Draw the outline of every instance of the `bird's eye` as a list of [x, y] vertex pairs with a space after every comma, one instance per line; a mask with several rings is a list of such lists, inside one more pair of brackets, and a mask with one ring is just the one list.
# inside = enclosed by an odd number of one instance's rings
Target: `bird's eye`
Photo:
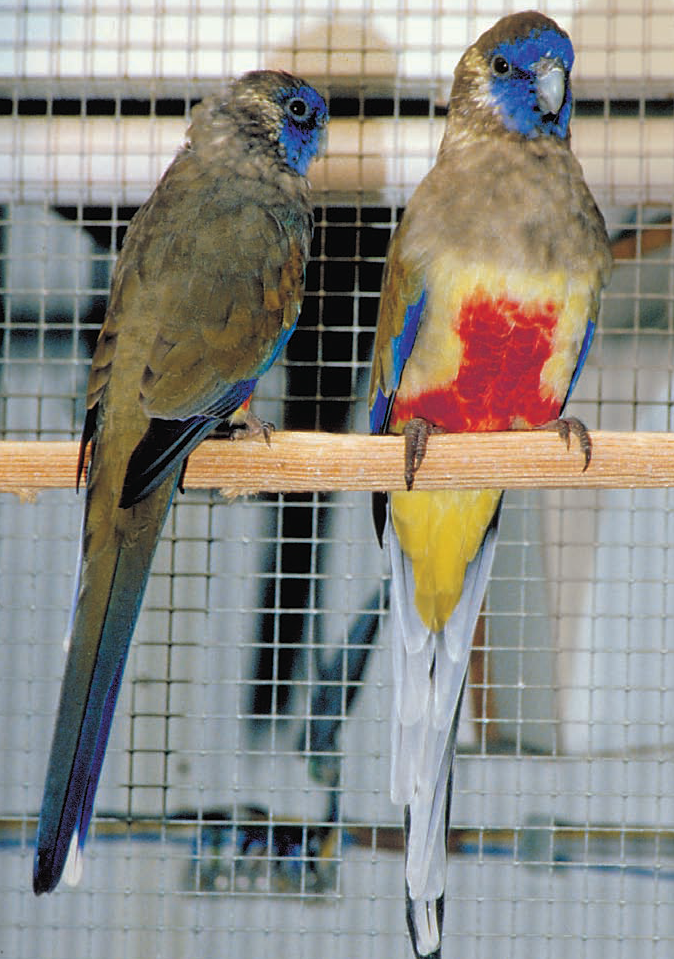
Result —
[[495, 76], [502, 77], [507, 76], [511, 71], [511, 66], [508, 60], [501, 55], [496, 55], [492, 58], [491, 65], [492, 72]]
[[310, 111], [308, 104], [300, 97], [294, 97], [286, 104], [286, 112], [292, 119], [299, 120], [306, 120], [309, 115]]

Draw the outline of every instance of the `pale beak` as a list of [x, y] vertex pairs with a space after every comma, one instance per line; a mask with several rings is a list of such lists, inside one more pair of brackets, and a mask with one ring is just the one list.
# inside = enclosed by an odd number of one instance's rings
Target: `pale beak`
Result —
[[316, 154], [316, 160], [322, 157], [326, 154], [328, 146], [328, 132], [327, 121], [320, 133]]
[[551, 114], [556, 116], [559, 112], [564, 101], [566, 90], [566, 76], [562, 63], [558, 58], [552, 59], [543, 57], [534, 66], [536, 77], [537, 102], [542, 114], [546, 115]]

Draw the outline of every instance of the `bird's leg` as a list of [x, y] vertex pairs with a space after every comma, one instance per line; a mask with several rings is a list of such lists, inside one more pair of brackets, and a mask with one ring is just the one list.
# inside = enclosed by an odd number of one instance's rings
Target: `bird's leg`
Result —
[[274, 424], [260, 419], [248, 409], [239, 409], [233, 417], [220, 423], [210, 436], [215, 439], [223, 439], [236, 440], [252, 438], [256, 436], [262, 435], [267, 445], [271, 447], [270, 438], [275, 429]]
[[[274, 424], [260, 420], [247, 406], [236, 411], [233, 418], [221, 421], [211, 434], [209, 438], [236, 440], [250, 438], [262, 434], [267, 445], [271, 446], [270, 440], [271, 434], [275, 429]], [[177, 487], [180, 492], [184, 494], [184, 480], [189, 457], [186, 457], [183, 462]]]
[[235, 440], [251, 438], [261, 435], [263, 436], [267, 445], [271, 445], [270, 441], [271, 435], [275, 430], [275, 424], [262, 420], [248, 409], [246, 409], [241, 416], [231, 423], [231, 432], [230, 439]]
[[585, 472], [590, 464], [592, 452], [592, 443], [590, 434], [582, 421], [575, 417], [565, 417], [556, 419], [536, 427], [533, 429], [555, 431], [566, 444], [567, 448], [570, 448], [570, 438], [571, 434], [575, 435], [578, 439], [582, 453], [584, 454], [585, 462], [583, 472]]
[[426, 453], [428, 439], [431, 434], [443, 432], [441, 428], [435, 426], [422, 418], [413, 418], [406, 423], [403, 429], [403, 434], [405, 438], [405, 480], [407, 490], [411, 490], [414, 482], [415, 475], [422, 463]]

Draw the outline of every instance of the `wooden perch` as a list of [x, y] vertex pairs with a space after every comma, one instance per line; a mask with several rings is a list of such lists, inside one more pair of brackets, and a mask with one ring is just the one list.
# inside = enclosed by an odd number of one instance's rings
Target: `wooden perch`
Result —
[[[420, 489], [488, 487], [499, 488], [634, 488], [674, 486], [674, 433], [592, 432], [593, 452], [589, 469], [582, 473], [583, 457], [574, 437], [569, 450], [554, 432], [510, 432], [432, 436], [415, 484]], [[218, 488], [231, 495], [261, 492], [403, 489], [403, 441], [401, 437], [307, 432], [279, 432], [272, 434], [269, 447], [263, 440], [234, 441], [207, 440], [190, 457], [184, 486], [194, 488]], [[74, 442], [26, 442], [0, 441], [0, 490], [28, 495], [36, 489], [74, 487], [78, 444]]]

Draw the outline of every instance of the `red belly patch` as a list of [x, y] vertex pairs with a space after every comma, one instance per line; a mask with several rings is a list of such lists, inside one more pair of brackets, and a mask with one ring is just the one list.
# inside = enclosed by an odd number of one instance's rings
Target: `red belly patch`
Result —
[[540, 377], [542, 368], [552, 354], [554, 333], [557, 322], [557, 308], [553, 302], [522, 304], [504, 297], [494, 298], [480, 291], [464, 301], [458, 318], [457, 331], [463, 345], [460, 369], [454, 381], [414, 397], [397, 396], [392, 409], [391, 426], [403, 424], [413, 417], [420, 417], [450, 432], [500, 430], [509, 429], [521, 422], [538, 426], [559, 416], [561, 401], [550, 395], [541, 396]]

